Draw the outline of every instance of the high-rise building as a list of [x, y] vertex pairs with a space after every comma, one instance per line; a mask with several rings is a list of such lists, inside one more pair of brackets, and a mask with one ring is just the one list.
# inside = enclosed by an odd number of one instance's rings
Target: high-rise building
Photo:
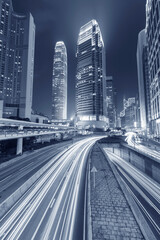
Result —
[[160, 22], [160, 1], [151, 0], [147, 0], [146, 7], [146, 34], [147, 42], [148, 56], [149, 78], [150, 97], [151, 109], [151, 132], [153, 136], [157, 136], [160, 137], [160, 43], [160, 32], [159, 28]]
[[31, 14], [21, 15], [23, 14], [18, 14], [13, 11], [12, 2], [11, 0], [3, 0], [0, 4], [0, 15], [1, 19], [0, 32], [0, 97], [3, 101], [3, 117], [29, 118], [30, 120], [31, 114], [32, 101], [33, 83], [34, 61], [35, 34], [35, 26], [33, 18]]
[[58, 42], [57, 42], [55, 46], [55, 50], [53, 66], [53, 70], [52, 89], [52, 120], [62, 120], [67, 119], [67, 53], [66, 48], [64, 42], [60, 41]]
[[124, 110], [133, 103], [135, 103], [136, 100], [135, 97], [126, 99], [124, 96], [123, 101], [123, 106]]
[[140, 116], [141, 128], [145, 130], [147, 129], [150, 118], [150, 102], [149, 83], [148, 62], [147, 45], [146, 39], [146, 35], [145, 30], [143, 30], [139, 33], [138, 37], [137, 50], [137, 63], [138, 81], [139, 94], [140, 110]]
[[105, 83], [106, 85], [105, 76], [105, 62], [104, 45], [101, 32], [98, 24], [96, 20], [92, 20], [80, 28], [80, 30], [77, 45], [77, 51], [76, 55], [77, 59], [76, 89], [76, 109], [77, 123], [84, 125], [86, 124], [91, 127], [104, 127], [107, 120], [106, 115], [106, 90]]
[[123, 98], [124, 107], [123, 105], [124, 109], [120, 112], [121, 126], [123, 128], [135, 128], [139, 127], [139, 107], [138, 109], [139, 104], [136, 98], [134, 97], [132, 98], [128, 98], [128, 100], [124, 99]]
[[109, 126], [110, 128], [114, 128], [116, 124], [116, 120], [115, 103], [115, 91], [113, 85], [113, 77], [111, 76], [107, 76], [106, 79], [106, 102], [107, 112], [107, 116], [109, 120]]
[[10, 28], [11, 18], [13, 10], [12, 5], [12, 1], [10, 0], [2, 0], [0, 3], [0, 100], [5, 100], [6, 93], [6, 84], [7, 80], [9, 80], [7, 75], [8, 71], [7, 67], [9, 59], [10, 59], [9, 54], [9, 46]]

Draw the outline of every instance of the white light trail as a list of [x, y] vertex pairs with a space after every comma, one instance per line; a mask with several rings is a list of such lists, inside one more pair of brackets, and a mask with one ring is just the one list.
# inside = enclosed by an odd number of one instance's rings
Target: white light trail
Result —
[[[48, 167], [45, 173], [27, 192], [8, 213], [1, 220], [2, 224], [1, 231], [1, 240], [8, 239], [19, 239], [27, 226], [36, 212], [47, 196], [47, 195], [53, 186], [53, 184], [58, 184], [55, 191], [46, 208], [44, 212], [39, 220], [31, 239], [34, 239], [39, 231], [42, 223], [47, 215], [48, 211], [51, 211], [47, 222], [42, 235], [42, 239], [48, 239], [50, 235], [54, 223], [55, 225], [56, 214], [61, 210], [61, 206], [65, 206], [64, 201], [68, 201], [68, 205], [67, 214], [64, 219], [62, 231], [67, 231], [67, 236], [72, 237], [75, 218], [79, 188], [83, 168], [87, 153], [96, 140], [100, 139], [102, 137], [92, 137], [80, 141], [72, 145], [69, 149], [65, 150], [57, 155], [48, 163]], [[60, 218], [63, 216], [62, 212], [60, 212]], [[61, 232], [59, 236], [63, 236], [63, 232]], [[68, 194], [65, 192], [69, 190]], [[56, 229], [55, 236], [58, 229]], [[59, 222], [62, 220], [59, 218]]]

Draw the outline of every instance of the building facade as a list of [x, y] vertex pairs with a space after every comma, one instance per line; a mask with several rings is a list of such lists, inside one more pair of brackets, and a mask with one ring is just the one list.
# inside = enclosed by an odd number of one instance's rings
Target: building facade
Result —
[[61, 42], [57, 42], [55, 46], [55, 50], [53, 66], [53, 70], [52, 87], [52, 120], [63, 120], [67, 119], [67, 53], [66, 48], [64, 42], [60, 41]]
[[18, 14], [13, 11], [12, 2], [11, 0], [3, 0], [0, 4], [0, 15], [1, 19], [0, 32], [0, 99], [3, 100], [3, 117], [29, 118], [30, 120], [31, 114], [32, 101], [33, 83], [34, 61], [35, 34], [35, 26], [33, 18], [31, 14], [22, 15]]
[[106, 114], [106, 100], [105, 102], [106, 95], [105, 66], [105, 62], [104, 45], [101, 32], [98, 24], [96, 20], [92, 20], [80, 28], [79, 36], [78, 37], [76, 57], [77, 57], [77, 63], [76, 86], [76, 112], [77, 122], [83, 122], [91, 127], [103, 127], [107, 121]]
[[160, 43], [160, 32], [159, 28], [160, 24], [160, 3], [159, 1], [151, 0], [147, 0], [146, 7], [146, 33], [147, 43], [148, 57], [149, 79], [150, 98], [151, 112], [151, 134], [156, 137], [160, 137]]
[[140, 117], [141, 127], [143, 130], [147, 130], [148, 126], [149, 128], [150, 114], [150, 102], [149, 83], [148, 63], [148, 55], [147, 48], [146, 35], [145, 30], [143, 30], [139, 33], [138, 37], [137, 50], [137, 62], [138, 82], [139, 95], [140, 109]]
[[139, 128], [139, 120], [140, 122], [139, 115], [139, 107], [138, 98], [137, 100], [134, 96], [133, 98], [123, 99], [123, 109], [120, 113], [121, 125], [122, 128], [131, 129], [135, 128]]
[[116, 126], [116, 117], [115, 100], [115, 91], [113, 85], [113, 77], [111, 76], [107, 76], [106, 79], [106, 102], [107, 112], [107, 116], [109, 120], [109, 127], [111, 128], [115, 128]]

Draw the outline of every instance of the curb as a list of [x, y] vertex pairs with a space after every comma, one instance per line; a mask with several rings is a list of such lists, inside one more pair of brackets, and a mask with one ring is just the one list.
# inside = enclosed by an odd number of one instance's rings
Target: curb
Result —
[[91, 202], [90, 204], [91, 199], [90, 195], [91, 191], [91, 187], [90, 174], [91, 159], [90, 157], [92, 149], [89, 154], [88, 170], [88, 192], [87, 207], [87, 227], [88, 225], [87, 238], [88, 240], [92, 240], [92, 225], [91, 210]]

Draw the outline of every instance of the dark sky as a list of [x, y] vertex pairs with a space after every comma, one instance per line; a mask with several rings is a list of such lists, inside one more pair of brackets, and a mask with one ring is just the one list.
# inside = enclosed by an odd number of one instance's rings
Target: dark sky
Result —
[[145, 6], [146, 0], [13, 0], [14, 10], [22, 13], [30, 11], [34, 18], [36, 26], [35, 68], [34, 79], [33, 105], [33, 109], [49, 116], [51, 115], [51, 95], [52, 73], [54, 48], [56, 41], [64, 41], [67, 47], [68, 59], [68, 117], [73, 116], [75, 103], [74, 96], [76, 67], [75, 54], [78, 35], [80, 27], [92, 19], [96, 19], [99, 24], [102, 34], [104, 40], [106, 56], [106, 69], [107, 75], [112, 75], [114, 79], [114, 84], [117, 90], [117, 94], [118, 110], [121, 110], [123, 96], [129, 97], [133, 97], [138, 93], [137, 84], [137, 75], [136, 58], [137, 38], [138, 34], [145, 26]]

